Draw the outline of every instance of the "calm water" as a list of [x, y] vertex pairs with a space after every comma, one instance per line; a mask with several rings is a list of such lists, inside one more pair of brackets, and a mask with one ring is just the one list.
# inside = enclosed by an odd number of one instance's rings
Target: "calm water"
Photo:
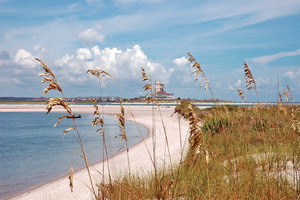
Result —
[[[37, 185], [42, 184], [60, 177], [67, 174], [71, 167], [78, 169], [84, 168], [84, 163], [78, 154], [80, 150], [79, 146], [74, 137], [76, 131], [70, 131], [67, 136], [62, 133], [67, 128], [72, 125], [72, 121], [68, 119], [63, 120], [55, 129], [53, 126], [62, 114], [58, 113], [51, 113], [47, 115], [44, 113], [0, 113], [0, 199], [4, 199], [15, 194], [29, 189]], [[80, 115], [83, 117], [77, 120], [81, 135], [84, 142], [89, 162], [94, 164], [102, 159], [102, 139], [96, 131], [97, 128], [91, 126], [91, 121], [93, 117], [90, 115]], [[118, 133], [118, 126], [117, 122], [113, 117], [105, 116], [105, 129], [110, 157], [115, 154], [125, 147], [124, 143], [115, 137]], [[141, 138], [135, 123], [127, 121], [128, 142], [132, 145], [138, 142]], [[144, 136], [148, 133], [145, 127], [138, 125]]]

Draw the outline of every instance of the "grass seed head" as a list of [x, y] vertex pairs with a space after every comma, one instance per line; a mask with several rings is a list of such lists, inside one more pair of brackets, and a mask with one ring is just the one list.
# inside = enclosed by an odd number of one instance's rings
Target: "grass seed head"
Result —
[[245, 61], [244, 62], [244, 73], [246, 74], [244, 74], [246, 81], [246, 86], [247, 90], [249, 90], [256, 89], [256, 83], [254, 79], [251, 71], [249, 67]]
[[107, 72], [103, 70], [91, 69], [89, 71], [88, 69], [86, 73], [88, 73], [95, 76], [101, 80], [104, 76], [109, 77], [107, 78], [111, 78], [111, 75]]
[[116, 114], [116, 119], [118, 120], [119, 126], [119, 130], [120, 134], [117, 135], [120, 136], [122, 140], [128, 141], [127, 140], [126, 128], [125, 121], [125, 111], [123, 106], [121, 102], [120, 105], [120, 114]]
[[73, 175], [74, 171], [72, 167], [69, 172], [69, 177], [68, 175], [69, 181], [69, 186], [71, 190], [72, 193], [73, 191], [73, 185], [74, 187], [73, 182], [74, 178]]
[[246, 101], [246, 97], [244, 95], [243, 91], [239, 88], [237, 91], [239, 96], [241, 100], [241, 101], [245, 103]]
[[47, 114], [56, 106], [62, 106], [69, 114], [73, 113], [71, 111], [71, 109], [67, 104], [62, 98], [50, 98], [47, 102]]
[[65, 129], [63, 133], [66, 134], [71, 130], [75, 129], [72, 127], [67, 128], [66, 131]]

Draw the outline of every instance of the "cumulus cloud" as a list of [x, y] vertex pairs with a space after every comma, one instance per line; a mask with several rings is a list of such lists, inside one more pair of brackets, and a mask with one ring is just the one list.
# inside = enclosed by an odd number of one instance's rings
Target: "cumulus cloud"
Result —
[[300, 49], [296, 49], [298, 50], [285, 52], [280, 52], [276, 54], [264, 56], [256, 57], [257, 58], [252, 58], [251, 61], [257, 63], [261, 64], [265, 64], [275, 60], [277, 60], [281, 58], [293, 56], [300, 56]]
[[92, 59], [92, 56], [93, 58], [91, 51], [89, 49], [83, 48], [81, 48], [76, 51], [77, 55], [76, 56], [78, 59], [83, 61]]
[[264, 78], [260, 77], [256, 79], [256, 84], [259, 86], [257, 87], [262, 86], [267, 86], [271, 84], [270, 81], [270, 79], [268, 78]]
[[19, 49], [15, 56], [14, 62], [26, 68], [33, 68], [37, 66], [37, 63], [36, 63], [34, 58], [32, 54], [29, 52], [23, 49]]
[[59, 59], [54, 62], [57, 66], [61, 66], [61, 70], [60, 73], [64, 75], [66, 79], [72, 82], [83, 82], [90, 79], [85, 73], [88, 69], [100, 69], [104, 70], [108, 72], [115, 78], [121, 81], [128, 81], [140, 80], [140, 68], [143, 66], [149, 74], [155, 80], [159, 80], [167, 84], [172, 73], [172, 69], [167, 69], [161, 64], [150, 61], [143, 51], [139, 45], [134, 45], [133, 47], [125, 50], [114, 48], [110, 48], [100, 49], [99, 46], [95, 46], [90, 49], [85, 48], [81, 48], [77, 50], [75, 55], [66, 55]]
[[242, 81], [241, 80], [237, 80], [237, 81], [234, 85], [234, 86], [239, 88], [240, 86], [241, 88]]
[[300, 76], [300, 69], [296, 70], [298, 71], [289, 71], [285, 73], [284, 72], [284, 77], [287, 77], [289, 79], [294, 79], [296, 77]]
[[173, 63], [178, 66], [183, 66], [189, 63], [188, 59], [185, 57], [180, 57], [182, 58], [177, 58], [173, 60]]
[[97, 3], [102, 3], [102, 0], [86, 0], [86, 1], [89, 5]]
[[79, 33], [79, 35], [78, 35], [82, 42], [83, 42], [88, 45], [90, 45], [94, 43], [100, 42], [100, 43], [104, 41], [105, 37], [102, 33], [102, 30], [100, 25], [96, 25], [95, 27], [87, 29]]
[[115, 0], [114, 2], [118, 5], [126, 5], [140, 3], [138, 4], [145, 3], [155, 3], [163, 1], [161, 0]]

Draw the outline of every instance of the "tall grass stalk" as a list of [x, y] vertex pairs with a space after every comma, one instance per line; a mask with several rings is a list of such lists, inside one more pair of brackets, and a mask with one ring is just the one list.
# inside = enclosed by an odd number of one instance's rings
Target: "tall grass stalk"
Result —
[[121, 102], [120, 103], [120, 114], [117, 114], [116, 117], [118, 119], [119, 123], [119, 130], [120, 134], [118, 135], [122, 138], [121, 139], [125, 141], [127, 157], [128, 167], [128, 171], [129, 179], [131, 176], [130, 163], [129, 154], [129, 150], [127, 134], [126, 130], [125, 119], [125, 112]]
[[[101, 105], [102, 112], [97, 112], [93, 113], [95, 114], [99, 117], [97, 117], [99, 120], [100, 121], [96, 120], [96, 123], [93, 123], [94, 126], [99, 124], [101, 127], [98, 131], [102, 137], [103, 149], [103, 157], [104, 163], [105, 163], [106, 160], [109, 180], [110, 185], [112, 181], [111, 176], [109, 160], [108, 151], [107, 146], [105, 133], [104, 126], [105, 117], [103, 113], [104, 113], [104, 107], [105, 106]], [[101, 98], [103, 97], [102, 90], [102, 86], [101, 81], [103, 77], [106, 77], [111, 78], [111, 75], [107, 72], [103, 70], [91, 69], [86, 71], [92, 75], [96, 76], [98, 79], [99, 90]], [[102, 174], [102, 181], [104, 184], [105, 180], [105, 164], [104, 165], [103, 163]], [[96, 99], [95, 104], [96, 109], [97, 107], [98, 101]]]
[[[67, 118], [72, 119], [74, 127], [70, 127], [65, 130], [64, 133], [67, 134], [70, 130], [74, 129], [76, 131], [77, 135], [77, 139], [78, 139], [85, 165], [86, 168], [88, 173], [90, 184], [91, 190], [95, 198], [97, 198], [97, 194], [96, 193], [91, 175], [87, 157], [85, 150], [84, 144], [81, 138], [80, 132], [79, 132], [76, 120], [75, 118], [77, 118], [72, 111], [72, 110], [67, 104], [64, 100], [65, 96], [63, 91], [53, 72], [50, 69], [44, 62], [37, 58], [35, 58], [41, 65], [45, 71], [45, 73], [39, 74], [40, 76], [47, 77], [42, 80], [41, 83], [49, 82], [49, 86], [44, 89], [44, 93], [46, 94], [50, 90], [56, 90], [60, 92], [62, 94], [63, 98], [51, 98], [48, 100], [47, 111], [48, 109], [47, 114], [56, 106], [62, 106], [66, 111], [69, 115], [65, 115], [59, 118], [59, 120], [54, 126], [58, 125], [61, 121], [62, 119]], [[72, 192], [73, 190], [73, 178], [70, 178], [70, 186]]]
[[209, 83], [209, 81], [205, 75], [205, 74], [201, 66], [196, 60], [191, 53], [187, 53], [189, 57], [189, 59], [188, 59], [190, 63], [193, 63], [192, 67], [195, 68], [195, 71], [191, 74], [195, 74], [196, 78], [196, 81], [199, 81], [200, 87], [202, 84], [202, 80], [204, 81], [205, 87], [205, 91], [209, 90], [214, 101], [215, 99], [215, 97], [213, 92]]

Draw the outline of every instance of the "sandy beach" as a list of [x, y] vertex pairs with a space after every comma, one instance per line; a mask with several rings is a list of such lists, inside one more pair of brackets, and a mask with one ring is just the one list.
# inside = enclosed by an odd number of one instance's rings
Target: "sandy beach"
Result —
[[[148, 153], [147, 148], [148, 148], [152, 157], [152, 141], [151, 134], [154, 130], [156, 134], [156, 160], [157, 164], [161, 169], [165, 164], [166, 168], [170, 166], [170, 160], [166, 152], [166, 147], [165, 136], [163, 126], [163, 122], [166, 130], [170, 148], [172, 165], [175, 165], [179, 163], [181, 156], [180, 138], [183, 142], [187, 138], [188, 130], [188, 124], [185, 120], [180, 120], [181, 129], [179, 131], [179, 125], [177, 115], [171, 116], [174, 110], [174, 107], [160, 107], [161, 116], [158, 109], [154, 109], [154, 119], [152, 116], [152, 107], [148, 106], [125, 106], [125, 116], [127, 120], [130, 120], [143, 125], [149, 129], [149, 136], [142, 141], [130, 148], [129, 152], [131, 173], [137, 176], [143, 177], [153, 173], [153, 166]], [[13, 197], [12, 199], [32, 200], [43, 199], [93, 199], [93, 195], [90, 190], [86, 185], [89, 185], [88, 175], [85, 168], [74, 173], [74, 192], [70, 192], [68, 176], [66, 176], [51, 182], [36, 187], [30, 190]], [[117, 180], [127, 173], [128, 169], [126, 152], [122, 152], [110, 158], [108, 162], [109, 162], [112, 179]], [[5, 105], [0, 105], [0, 112], [46, 112], [46, 108], [45, 105], [17, 105], [7, 104]], [[91, 167], [91, 173], [95, 184], [100, 183], [101, 177], [99, 170], [101, 173], [104, 165], [106, 176], [107, 174], [107, 162], [99, 162]], [[86, 113], [93, 113], [94, 109], [91, 105], [71, 105], [73, 112], [77, 114]], [[120, 112], [119, 106], [110, 106], [106, 105], [101, 107], [103, 113], [111, 115], [114, 115]], [[62, 108], [55, 108], [54, 112], [63, 112]], [[185, 147], [184, 151], [188, 150], [186, 144]]]

